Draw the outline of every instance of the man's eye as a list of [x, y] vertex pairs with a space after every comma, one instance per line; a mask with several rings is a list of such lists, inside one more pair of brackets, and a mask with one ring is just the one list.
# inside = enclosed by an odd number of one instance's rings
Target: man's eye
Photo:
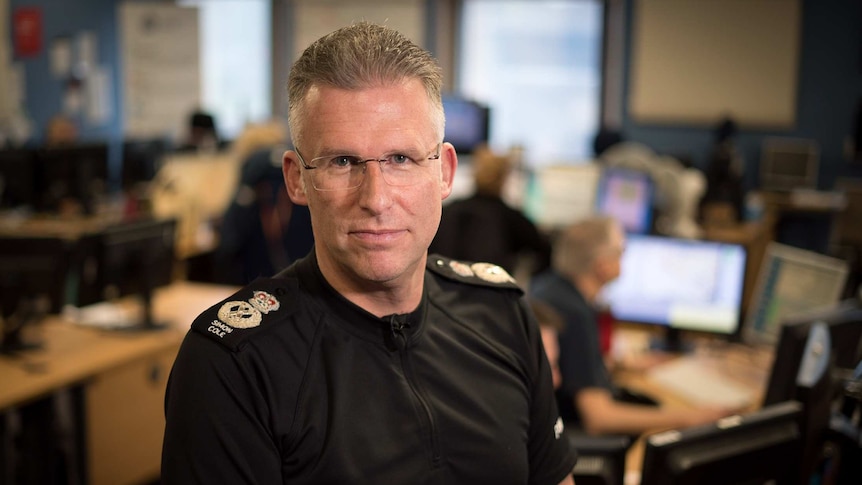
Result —
[[396, 165], [406, 165], [410, 164], [413, 160], [409, 157], [404, 155], [393, 155], [389, 157], [389, 163]]
[[349, 167], [358, 163], [358, 159], [356, 157], [348, 156], [335, 156], [330, 161], [330, 166], [337, 168], [344, 168]]

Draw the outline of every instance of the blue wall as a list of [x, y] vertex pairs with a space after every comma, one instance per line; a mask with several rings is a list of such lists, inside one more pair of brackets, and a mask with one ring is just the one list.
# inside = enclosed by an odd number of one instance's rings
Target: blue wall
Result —
[[[815, 139], [820, 144], [821, 158], [820, 189], [831, 189], [836, 177], [862, 177], [862, 162], [851, 162], [844, 154], [845, 139], [852, 134], [855, 109], [862, 98], [862, 3], [858, 0], [833, 0], [826, 2], [815, 0], [803, 0], [803, 14], [797, 120], [795, 129], [787, 131], [753, 131], [740, 127], [737, 142], [746, 162], [745, 180], [748, 188], [755, 188], [757, 183], [761, 141], [766, 136], [786, 136]], [[627, 139], [643, 143], [662, 153], [690, 157], [696, 166], [703, 168], [713, 140], [712, 127], [654, 125], [634, 122], [627, 111], [628, 91], [624, 96], [623, 133]], [[625, 56], [625, 85], [628, 86], [632, 47], [629, 35]], [[633, 0], [627, 0], [627, 31], [632, 32], [633, 16]]]
[[42, 53], [33, 58], [15, 59], [24, 69], [26, 92], [26, 111], [34, 127], [33, 139], [38, 142], [43, 139], [45, 126], [53, 116], [62, 113], [65, 81], [51, 75], [50, 56], [52, 41], [59, 37], [67, 36], [74, 42], [76, 35], [83, 31], [94, 32], [98, 46], [97, 61], [100, 66], [107, 67], [111, 83], [110, 101], [112, 108], [110, 116], [104, 123], [96, 124], [90, 123], [83, 114], [73, 118], [78, 122], [80, 138], [86, 140], [105, 140], [110, 142], [111, 166], [116, 171], [119, 163], [121, 131], [119, 72], [120, 65], [117, 26], [117, 6], [120, 0], [10, 0], [10, 23], [16, 7], [41, 7], [43, 27]]
[[43, 23], [43, 49], [37, 57], [15, 60], [24, 67], [26, 82], [26, 109], [34, 124], [35, 136], [41, 140], [45, 125], [51, 117], [62, 112], [63, 104], [64, 81], [54, 77], [50, 70], [50, 56], [51, 43], [57, 37], [68, 36], [74, 41], [75, 35], [83, 31], [95, 32], [98, 48], [98, 64], [108, 67], [112, 83], [111, 101], [113, 108], [110, 118], [104, 123], [97, 125], [88, 123], [83, 116], [78, 120], [81, 136], [86, 139], [118, 137], [120, 132], [120, 92], [118, 84], [119, 62], [116, 7], [120, 0], [10, 0], [10, 20], [16, 7], [23, 6], [41, 7]]

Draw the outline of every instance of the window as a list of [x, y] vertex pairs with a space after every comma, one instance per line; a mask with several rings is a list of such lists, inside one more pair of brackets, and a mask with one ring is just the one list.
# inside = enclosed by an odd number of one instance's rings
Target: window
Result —
[[460, 37], [461, 41], [457, 87], [461, 94], [489, 105], [491, 109], [490, 143], [495, 150], [506, 151], [515, 146], [523, 146], [525, 162], [535, 168], [546, 165], [578, 163], [592, 158], [592, 142], [600, 124], [601, 70], [601, 50], [603, 10], [601, 0], [564, 0], [546, 1], [524, 0], [464, 0]]
[[271, 118], [271, 45], [270, 26], [271, 0], [182, 0], [181, 4], [197, 6], [199, 10], [202, 108], [215, 116], [220, 137], [230, 139], [238, 135], [247, 122], [257, 122]]

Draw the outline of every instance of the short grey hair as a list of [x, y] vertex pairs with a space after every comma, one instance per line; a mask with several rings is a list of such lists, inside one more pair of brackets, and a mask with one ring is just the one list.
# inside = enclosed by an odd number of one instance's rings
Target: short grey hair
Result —
[[390, 86], [412, 79], [419, 79], [423, 84], [436, 116], [435, 125], [439, 129], [438, 138], [442, 141], [445, 122], [442, 103], [442, 71], [437, 61], [431, 54], [394, 29], [363, 21], [339, 29], [320, 38], [309, 46], [291, 68], [288, 81], [289, 126], [294, 145], [301, 144], [302, 132], [300, 128], [305, 114], [305, 98], [312, 86], [327, 86], [349, 90], [356, 90], [371, 87]]
[[611, 243], [612, 230], [620, 224], [613, 217], [599, 216], [594, 216], [575, 223], [567, 227], [555, 238], [552, 261], [554, 269], [561, 273], [569, 275], [582, 275], [589, 272], [601, 251]]

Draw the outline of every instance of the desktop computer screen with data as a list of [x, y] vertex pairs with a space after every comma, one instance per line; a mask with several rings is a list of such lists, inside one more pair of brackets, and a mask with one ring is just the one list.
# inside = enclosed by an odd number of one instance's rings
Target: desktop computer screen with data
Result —
[[746, 342], [753, 345], [762, 344], [773, 345], [778, 339], [781, 323], [787, 319], [828, 307], [837, 303], [843, 293], [849, 271], [849, 264], [845, 261], [808, 250], [772, 242], [767, 247], [760, 267], [746, 318], [743, 336]]
[[608, 306], [614, 318], [619, 321], [662, 325], [675, 330], [687, 330], [727, 335], [734, 335], [740, 327], [743, 289], [747, 253], [741, 245], [722, 242], [676, 238], [652, 235], [629, 235], [622, 259], [620, 277], [605, 288], [601, 298]]

